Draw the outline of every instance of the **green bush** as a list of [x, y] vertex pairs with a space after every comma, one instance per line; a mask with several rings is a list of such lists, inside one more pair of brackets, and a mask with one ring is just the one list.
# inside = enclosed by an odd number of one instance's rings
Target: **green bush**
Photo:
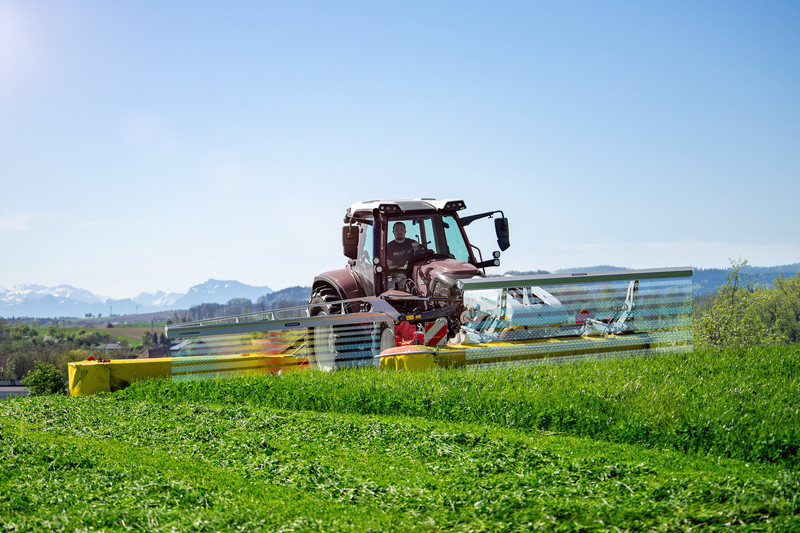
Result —
[[765, 320], [765, 315], [762, 311], [763, 304], [774, 292], [770, 289], [757, 286], [757, 282], [751, 282], [741, 269], [748, 264], [746, 260], [732, 261], [732, 270], [725, 285], [719, 287], [711, 302], [710, 308], [695, 322], [695, 344], [699, 347], [728, 347], [770, 345], [778, 342], [774, 320]]
[[29, 371], [21, 380], [24, 385], [29, 388], [31, 394], [35, 396], [53, 394], [63, 394], [65, 391], [65, 385], [60, 371], [53, 365], [35, 361], [33, 370]]

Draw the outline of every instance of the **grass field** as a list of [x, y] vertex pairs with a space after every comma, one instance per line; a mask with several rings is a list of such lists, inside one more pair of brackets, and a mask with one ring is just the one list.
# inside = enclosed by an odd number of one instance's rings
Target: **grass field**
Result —
[[800, 380], [800, 347], [690, 353], [647, 358], [592, 361], [472, 371], [459, 370], [416, 373], [383, 373], [373, 370], [293, 373], [282, 376], [179, 383], [156, 381], [138, 383], [118, 393], [76, 398], [58, 397], [22, 398], [0, 402], [0, 527], [7, 530], [286, 531], [486, 531], [727, 530], [800, 531]]
[[[128, 342], [131, 347], [138, 347], [142, 345], [142, 334], [146, 331], [151, 333], [151, 327], [138, 327], [120, 326], [118, 327], [110, 328], [103, 330], [110, 334], [118, 337]], [[154, 331], [158, 334], [159, 330]], [[163, 332], [163, 327], [160, 331]]]
[[[130, 326], [128, 325], [111, 328], [107, 328], [106, 325], [98, 325], [94, 327], [77, 327], [59, 328], [59, 330], [65, 334], [76, 334], [81, 331], [96, 330], [109, 335], [119, 341], [127, 342], [130, 347], [138, 347], [142, 345], [142, 334], [144, 331], [151, 332], [150, 324], [145, 325]], [[48, 333], [49, 327], [36, 327], [35, 329], [40, 337], [44, 338]], [[158, 334], [162, 333], [164, 330], [163, 324], [160, 328], [156, 327], [154, 331]]]

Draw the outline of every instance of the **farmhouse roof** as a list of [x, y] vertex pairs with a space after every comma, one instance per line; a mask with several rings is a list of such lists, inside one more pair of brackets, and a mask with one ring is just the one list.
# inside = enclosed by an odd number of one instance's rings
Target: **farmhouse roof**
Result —
[[167, 347], [159, 347], [157, 348], [149, 348], [145, 350], [139, 355], [136, 357], [137, 359], [154, 358], [160, 358], [171, 357], [170, 349]]
[[109, 343], [107, 344], [101, 344], [97, 346], [97, 349], [108, 350], [117, 350], [122, 348], [121, 344], [117, 343]]

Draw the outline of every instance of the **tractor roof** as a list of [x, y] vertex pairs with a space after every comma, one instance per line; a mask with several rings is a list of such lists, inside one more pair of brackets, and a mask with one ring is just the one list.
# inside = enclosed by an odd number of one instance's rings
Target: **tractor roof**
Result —
[[465, 202], [459, 199], [448, 199], [438, 200], [430, 198], [422, 198], [418, 199], [376, 200], [356, 203], [350, 206], [347, 211], [346, 217], [352, 217], [357, 218], [367, 216], [372, 216], [375, 209], [387, 214], [394, 216], [398, 215], [425, 212], [449, 212], [458, 211], [466, 208]]

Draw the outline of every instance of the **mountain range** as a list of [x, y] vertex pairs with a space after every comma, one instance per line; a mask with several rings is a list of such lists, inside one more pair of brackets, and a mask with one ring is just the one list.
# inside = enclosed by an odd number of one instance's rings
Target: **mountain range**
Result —
[[[204, 303], [224, 304], [235, 298], [245, 298], [255, 302], [261, 297], [275, 293], [269, 286], [253, 286], [230, 280], [210, 280], [192, 287], [185, 293], [162, 291], [154, 293], [143, 293], [134, 298], [114, 299], [100, 297], [87, 290], [66, 285], [47, 287], [39, 285], [24, 285], [0, 289], [0, 317], [83, 317], [89, 314], [100, 316], [146, 313], [176, 310], [185, 310]], [[740, 272], [747, 275], [750, 281], [757, 281], [763, 285], [770, 285], [778, 275], [790, 277], [800, 273], [800, 262], [795, 264], [767, 267], [742, 266]], [[708, 294], [726, 282], [730, 269], [695, 269], [692, 280], [693, 292], [696, 296]], [[622, 267], [605, 266], [565, 269], [554, 272], [560, 274], [605, 270], [618, 270]], [[529, 274], [546, 274], [550, 272], [540, 270], [533, 272], [507, 272], [512, 275]], [[291, 294], [295, 297], [297, 290], [296, 286]]]
[[186, 293], [167, 291], [159, 291], [155, 293], [143, 293], [133, 298], [118, 299], [104, 298], [87, 290], [66, 285], [52, 287], [30, 284], [4, 288], [0, 288], [0, 317], [82, 317], [90, 314], [95, 316], [133, 314], [185, 309], [204, 303], [225, 303], [234, 298], [246, 298], [254, 301], [273, 292], [269, 286], [253, 286], [230, 280], [220, 280], [210, 279], [205, 282], [191, 287]]

